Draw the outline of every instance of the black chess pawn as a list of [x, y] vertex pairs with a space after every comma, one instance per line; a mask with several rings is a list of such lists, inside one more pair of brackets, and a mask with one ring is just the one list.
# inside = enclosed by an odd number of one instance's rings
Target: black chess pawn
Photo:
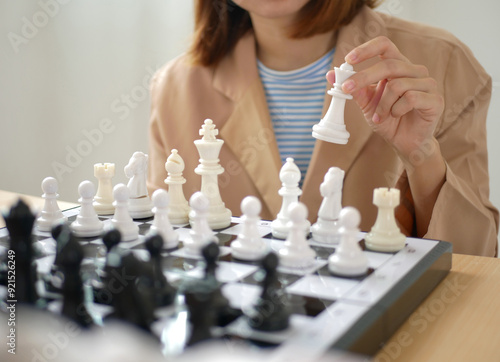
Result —
[[153, 300], [152, 284], [153, 278], [152, 268], [147, 264], [139, 260], [131, 253], [125, 255], [118, 253], [116, 249], [111, 251], [108, 257], [108, 265], [107, 274], [109, 290], [113, 293], [112, 298], [112, 306], [115, 308], [109, 318], [117, 318], [136, 326], [143, 330], [151, 333], [151, 325], [155, 319], [154, 313], [155, 307]]
[[157, 307], [163, 307], [172, 304], [176, 296], [176, 289], [168, 283], [162, 269], [162, 259], [161, 252], [164, 242], [162, 236], [159, 234], [155, 234], [147, 238], [145, 245], [150, 255], [151, 266], [153, 270], [153, 285], [152, 285], [154, 296], [154, 300]]
[[220, 252], [219, 247], [215, 242], [211, 242], [202, 249], [202, 253], [205, 263], [205, 267], [204, 282], [213, 290], [213, 307], [216, 311], [216, 322], [218, 326], [224, 327], [243, 314], [240, 310], [230, 307], [229, 300], [221, 293], [221, 283], [216, 278], [217, 260]]
[[14, 252], [15, 258], [16, 285], [15, 294], [15, 298], [8, 297], [15, 300], [19, 303], [35, 304], [38, 300], [38, 296], [35, 286], [37, 280], [36, 273], [36, 267], [34, 263], [34, 254], [32, 242], [32, 231], [35, 220], [35, 216], [30, 210], [27, 204], [20, 200], [11, 208], [9, 213], [3, 216], [10, 238], [10, 243], [9, 248]]
[[73, 234], [74, 233], [70, 233], [68, 240], [62, 249], [59, 253], [59, 265], [64, 276], [62, 289], [63, 299], [62, 315], [66, 316], [83, 327], [88, 327], [93, 325], [93, 320], [86, 308], [84, 302], [84, 296], [83, 285], [80, 273], [80, 267], [84, 255], [83, 250]]
[[56, 254], [54, 262], [52, 266], [49, 274], [44, 277], [46, 290], [50, 292], [57, 293], [61, 293], [61, 291], [63, 280], [63, 274], [61, 264], [61, 252], [65, 245], [67, 244], [70, 237], [70, 230], [68, 224], [58, 224], [51, 228], [51, 234], [52, 238], [56, 241]]
[[254, 329], [264, 331], [277, 331], [286, 329], [289, 325], [290, 310], [287, 301], [287, 296], [284, 294], [278, 279], [277, 269], [278, 263], [278, 258], [276, 254], [272, 252], [264, 257], [262, 261], [262, 268], [265, 274], [262, 284], [262, 291], [260, 296], [249, 315], [248, 323]]
[[112, 293], [113, 286], [109, 284], [114, 282], [108, 278], [108, 260], [111, 253], [121, 241], [121, 232], [117, 229], [112, 229], [103, 234], [102, 241], [106, 248], [106, 260], [104, 268], [100, 267], [96, 269], [96, 278], [91, 281], [95, 302], [100, 304], [111, 305], [114, 292]]

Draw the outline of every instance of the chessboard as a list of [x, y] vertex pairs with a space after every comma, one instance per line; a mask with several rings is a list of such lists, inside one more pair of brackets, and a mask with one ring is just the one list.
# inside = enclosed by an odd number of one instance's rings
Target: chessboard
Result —
[[[233, 308], [243, 312], [239, 317], [224, 327], [220, 327], [214, 333], [219, 339], [243, 341], [266, 349], [277, 360], [286, 360], [291, 356], [296, 360], [312, 360], [333, 348], [368, 355], [374, 355], [397, 329], [449, 272], [451, 265], [451, 244], [435, 240], [407, 238], [405, 248], [395, 253], [374, 252], [364, 249], [364, 233], [359, 232], [359, 243], [369, 262], [369, 272], [360, 277], [344, 277], [333, 275], [328, 268], [328, 257], [335, 251], [335, 245], [318, 243], [309, 236], [307, 241], [317, 254], [314, 264], [308, 268], [294, 269], [278, 267], [278, 278], [292, 312], [288, 329], [277, 332], [258, 331], [250, 328], [244, 313], [252, 308], [261, 291], [261, 271], [258, 262], [248, 262], [233, 258], [229, 245], [241, 231], [241, 219], [232, 216], [230, 227], [214, 231], [219, 244], [219, 253], [216, 278], [222, 284], [221, 291]], [[176, 355], [184, 351], [189, 332], [186, 316], [186, 309], [182, 305], [182, 299], [177, 299], [173, 306], [156, 311], [157, 319], [151, 328], [161, 341], [163, 355]], [[189, 236], [190, 225], [174, 225], [181, 239], [178, 248], [161, 251], [163, 272], [171, 285], [179, 289], [187, 281], [202, 278], [204, 269], [202, 257], [194, 257], [183, 250], [183, 241]], [[47, 310], [57, 312], [61, 307], [61, 296], [46, 289], [41, 281], [50, 273], [56, 252], [56, 243], [49, 232], [43, 232], [33, 229], [33, 235], [37, 256], [38, 294], [47, 301]], [[77, 238], [84, 252], [84, 258], [81, 264], [81, 272], [86, 294], [98, 268], [102, 269], [105, 262], [106, 251], [101, 238]], [[124, 252], [129, 252], [146, 262], [150, 257], [145, 247], [146, 236], [153, 222], [153, 217], [134, 221], [139, 226], [140, 234], [136, 240], [121, 242], [118, 247]], [[112, 307], [86, 297], [86, 306], [96, 324], [103, 324]], [[261, 221], [258, 226], [259, 232], [271, 249], [277, 252], [283, 246], [284, 240], [272, 238], [270, 221]], [[9, 244], [9, 235], [4, 227], [0, 232], [0, 255], [6, 256]], [[75, 220], [80, 207], [64, 211], [69, 223]], [[6, 300], [6, 287], [0, 286], [1, 299]], [[105, 224], [109, 224], [111, 216], [98, 216]]]

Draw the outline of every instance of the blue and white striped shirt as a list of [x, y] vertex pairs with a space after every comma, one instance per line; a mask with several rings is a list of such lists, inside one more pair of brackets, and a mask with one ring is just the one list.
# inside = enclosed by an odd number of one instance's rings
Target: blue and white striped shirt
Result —
[[311, 158], [315, 142], [311, 134], [313, 125], [319, 122], [321, 117], [326, 88], [325, 74], [329, 70], [333, 60], [334, 48], [320, 59], [305, 67], [290, 71], [278, 71], [267, 68], [258, 60], [258, 68], [263, 85], [281, 158], [284, 164], [287, 157], [293, 157], [301, 172], [301, 187]]

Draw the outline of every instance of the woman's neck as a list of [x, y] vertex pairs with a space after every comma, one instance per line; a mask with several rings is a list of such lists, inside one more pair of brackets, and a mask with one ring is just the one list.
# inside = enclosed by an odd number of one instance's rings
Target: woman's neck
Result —
[[257, 47], [257, 57], [265, 66], [271, 69], [281, 71], [287, 71], [297, 69], [309, 65], [332, 49], [335, 44], [335, 35], [333, 31], [325, 33], [313, 35], [312, 37], [295, 39], [288, 37], [287, 30], [294, 19], [284, 18], [267, 19], [253, 15], [252, 18], [252, 23], [256, 39]]

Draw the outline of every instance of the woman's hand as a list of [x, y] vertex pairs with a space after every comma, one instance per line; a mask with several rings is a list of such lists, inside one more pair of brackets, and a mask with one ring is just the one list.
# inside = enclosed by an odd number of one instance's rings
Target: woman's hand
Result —
[[[433, 136], [437, 123], [443, 112], [444, 108], [443, 98], [437, 91], [436, 81], [429, 76], [426, 66], [412, 64], [387, 37], [377, 37], [352, 50], [344, 59], [350, 64], [354, 65], [375, 57], [381, 58], [379, 62], [372, 66], [356, 73], [343, 83], [342, 89], [346, 93], [352, 94], [354, 99], [362, 110], [369, 125], [390, 144], [395, 148], [404, 163], [411, 162], [412, 154], [428, 148], [429, 143], [433, 141]], [[328, 72], [327, 79], [333, 84], [335, 76], [333, 72]]]

